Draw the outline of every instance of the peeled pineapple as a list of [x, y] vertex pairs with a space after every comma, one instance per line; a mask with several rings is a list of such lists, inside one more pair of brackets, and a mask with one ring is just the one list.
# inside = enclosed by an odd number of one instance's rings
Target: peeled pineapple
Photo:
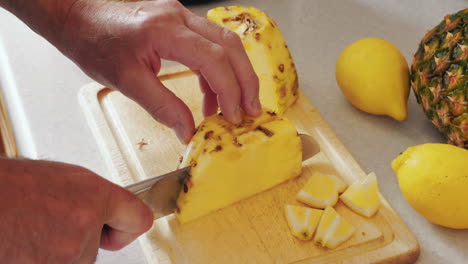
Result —
[[350, 208], [355, 212], [364, 216], [369, 217], [375, 214], [380, 207], [380, 200], [378, 187], [377, 180], [375, 173], [371, 173], [364, 177], [357, 180], [351, 185], [348, 188], [339, 198]]
[[285, 41], [276, 23], [265, 13], [253, 7], [233, 6], [229, 7], [220, 7], [209, 10], [207, 16], [208, 19], [237, 33], [240, 37], [249, 58], [260, 81], [260, 100], [264, 106], [277, 113], [282, 113], [297, 100], [298, 79], [295, 66]]
[[334, 249], [342, 243], [347, 240], [352, 236], [356, 229], [344, 218], [340, 215], [331, 207], [327, 207], [324, 211], [320, 220], [314, 239], [314, 241], [322, 246], [327, 248]]
[[244, 116], [242, 122], [238, 125], [229, 124], [220, 114], [208, 117], [201, 123], [192, 139], [182, 160], [181, 167], [192, 166], [191, 172], [179, 196], [177, 203], [176, 215], [182, 224], [195, 219], [215, 210], [219, 209], [272, 187], [286, 180], [297, 176], [301, 173], [302, 157], [302, 150], [300, 138], [293, 123], [285, 118], [281, 117], [270, 111], [264, 111], [259, 117], [255, 118]]
[[291, 205], [285, 205], [285, 213], [288, 225], [290, 229], [292, 234], [296, 237], [301, 240], [308, 240], [312, 239], [318, 224], [324, 210], [314, 209], [301, 206]]
[[301, 189], [297, 195], [297, 199], [302, 202], [310, 206], [317, 208], [325, 208], [329, 206], [334, 206], [338, 200], [338, 194], [342, 192], [346, 189], [347, 185], [343, 181], [337, 177], [333, 175], [329, 175], [320, 173], [314, 173], [308, 180], [305, 186]]

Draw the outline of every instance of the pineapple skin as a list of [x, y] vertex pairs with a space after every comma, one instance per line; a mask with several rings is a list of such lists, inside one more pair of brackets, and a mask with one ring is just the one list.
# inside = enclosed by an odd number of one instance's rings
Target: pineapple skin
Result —
[[417, 51], [414, 56], [410, 74], [411, 84], [417, 100], [426, 115], [439, 130], [447, 139], [448, 143], [468, 149], [468, 67], [467, 63], [468, 59], [468, 8], [451, 15], [447, 15], [441, 23], [428, 32], [422, 40]]
[[260, 89], [260, 102], [267, 108], [277, 113], [281, 114], [285, 112], [287, 108], [294, 104], [298, 96], [298, 80], [296, 68], [286, 43], [276, 23], [265, 12], [253, 7], [233, 6], [227, 7], [219, 7], [209, 10], [207, 14], [207, 18], [216, 23], [237, 33], [241, 39], [247, 54], [259, 79]]
[[302, 167], [302, 145], [294, 124], [285, 118], [281, 117], [270, 111], [265, 111], [256, 119], [246, 116], [239, 125], [230, 124], [219, 114], [207, 117], [201, 124], [188, 146], [180, 167], [192, 166], [190, 174], [183, 187], [177, 201], [176, 217], [182, 224], [193, 220], [211, 212], [229, 205], [263, 191], [300, 174]]

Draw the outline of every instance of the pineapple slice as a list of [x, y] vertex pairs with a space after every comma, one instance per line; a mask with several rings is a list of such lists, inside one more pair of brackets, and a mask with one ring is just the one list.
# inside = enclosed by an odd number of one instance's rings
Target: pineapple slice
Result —
[[305, 186], [301, 189], [297, 195], [297, 199], [302, 202], [313, 207], [318, 208], [324, 208], [328, 206], [334, 206], [338, 200], [338, 196], [339, 192], [343, 192], [346, 187], [345, 183], [337, 177], [333, 175], [328, 175], [320, 173], [314, 173], [308, 180]]
[[260, 84], [260, 99], [263, 105], [277, 113], [281, 114], [296, 101], [297, 97], [298, 81], [295, 65], [288, 49], [285, 41], [276, 23], [266, 14], [260, 10], [253, 7], [233, 6], [228, 7], [220, 7], [209, 10], [207, 14], [208, 19], [237, 33], [240, 37], [249, 58], [259, 78]]
[[370, 217], [376, 213], [380, 206], [379, 192], [375, 173], [370, 173], [370, 174], [355, 181], [339, 198], [350, 208], [355, 212], [366, 217]]
[[337, 190], [339, 194], [343, 193], [346, 189], [348, 186], [345, 182], [338, 177], [332, 174], [326, 176], [333, 178], [337, 187]]
[[322, 246], [327, 248], [334, 249], [342, 243], [350, 238], [356, 229], [344, 218], [340, 215], [331, 207], [327, 207], [324, 211], [319, 223], [315, 237], [314, 241]]
[[337, 212], [331, 207], [327, 207], [324, 211], [321, 218], [318, 226], [316, 232], [314, 239], [314, 242], [319, 244], [323, 246], [325, 246], [325, 239], [330, 230], [335, 229], [339, 222], [339, 220]]
[[219, 209], [272, 187], [286, 180], [297, 176], [301, 173], [302, 161], [302, 145], [294, 124], [287, 119], [279, 116], [270, 111], [264, 111], [260, 117], [254, 118], [244, 116], [243, 121], [238, 125], [229, 124], [220, 114], [208, 117], [200, 124], [196, 133], [189, 144], [182, 160], [181, 167], [192, 165], [190, 175], [186, 181], [177, 201], [176, 215], [182, 224], [195, 219], [215, 210]]
[[304, 240], [311, 240], [316, 229], [322, 214], [323, 210], [309, 208], [301, 206], [289, 205], [285, 205], [285, 214], [287, 219], [288, 225], [290, 229], [292, 234], [299, 239]]

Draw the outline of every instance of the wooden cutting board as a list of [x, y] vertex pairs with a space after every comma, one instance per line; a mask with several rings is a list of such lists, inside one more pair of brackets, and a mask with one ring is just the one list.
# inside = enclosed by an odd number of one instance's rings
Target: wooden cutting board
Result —
[[[297, 240], [290, 234], [283, 212], [285, 204], [296, 204], [295, 195], [312, 173], [317, 171], [336, 175], [349, 183], [366, 174], [360, 167], [342, 143], [305, 96], [301, 93], [296, 104], [286, 112], [286, 116], [295, 123], [299, 131], [309, 133], [319, 142], [322, 152], [311, 159], [303, 163], [303, 173], [298, 177], [257, 195], [215, 212], [184, 225], [180, 225], [173, 215], [156, 220], [152, 229], [139, 238], [149, 263], [237, 264], [241, 263], [266, 264], [279, 263], [412, 263], [419, 257], [419, 245], [413, 234], [386, 201], [382, 196], [382, 206], [376, 215], [369, 219], [360, 216], [352, 212], [339, 201], [336, 210], [352, 223], [357, 229], [352, 238], [334, 250], [328, 250], [315, 245], [312, 241], [305, 242]], [[157, 123], [138, 105], [117, 92], [94, 83], [80, 89], [80, 102], [104, 158], [115, 182], [125, 185], [176, 169], [184, 148], [171, 130]], [[201, 94], [196, 76], [181, 65], [163, 70], [159, 76], [165, 85], [186, 102], [193, 112], [197, 124], [201, 121]]]
[[2, 94], [0, 91], [0, 155], [10, 158], [15, 158], [19, 155], [13, 130], [8, 113], [8, 111]]

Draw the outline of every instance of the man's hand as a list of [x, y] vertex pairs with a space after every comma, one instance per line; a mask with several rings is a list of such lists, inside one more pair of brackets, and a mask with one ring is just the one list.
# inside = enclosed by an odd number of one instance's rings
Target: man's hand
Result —
[[[259, 115], [261, 110], [258, 94], [258, 79], [236, 34], [190, 12], [175, 0], [161, 0], [130, 2], [121, 2], [102, 0], [0, 0], [0, 6], [9, 10], [75, 62], [91, 77], [109, 87], [119, 90], [140, 104], [157, 120], [174, 129], [181, 140], [187, 143], [194, 131], [194, 121], [189, 108], [156, 78], [161, 66], [161, 59], [177, 61], [187, 66], [199, 76], [200, 86], [204, 94], [203, 113], [207, 115], [214, 114], [219, 106], [227, 120], [236, 123], [240, 121], [242, 111], [253, 116]], [[0, 255], [3, 261], [17, 263], [88, 263], [93, 261], [98, 247], [111, 250], [120, 249], [148, 229], [152, 223], [152, 212], [135, 196], [85, 169], [71, 165], [50, 162], [0, 159]]]
[[99, 247], [110, 250], [116, 250], [122, 248], [151, 227], [153, 220], [152, 212], [141, 200], [124, 189], [98, 176], [92, 172], [83, 168], [69, 164], [41, 161], [17, 160], [10, 160], [1, 158], [0, 164], [0, 254], [2, 263], [58, 263], [62, 264], [71, 263], [93, 263]]
[[88, 75], [107, 86], [121, 91], [144, 107], [156, 120], [174, 129], [181, 140], [187, 142], [194, 133], [194, 123], [192, 115], [187, 106], [171, 92], [155, 77], [161, 66], [161, 59], [177, 61], [187, 66], [198, 75], [204, 98], [203, 111], [205, 115], [214, 114], [219, 106], [228, 121], [235, 123], [241, 120], [241, 109], [251, 116], [257, 116], [261, 109], [258, 97], [258, 79], [244, 50], [241, 40], [236, 34], [192, 13], [181, 5], [177, 0], [163, 0], [126, 2], [78, 0], [70, 10], [57, 45], [61, 51], [77, 63]]

